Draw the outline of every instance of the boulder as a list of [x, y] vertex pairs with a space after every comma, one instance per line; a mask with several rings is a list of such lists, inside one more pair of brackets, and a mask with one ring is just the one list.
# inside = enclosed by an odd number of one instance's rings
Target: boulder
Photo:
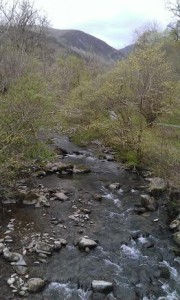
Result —
[[15, 278], [10, 278], [7, 280], [7, 284], [10, 286], [14, 284], [15, 282]]
[[174, 220], [173, 220], [169, 226], [171, 230], [172, 229], [173, 230], [178, 228], [180, 225], [180, 220], [176, 219]]
[[142, 207], [145, 207], [146, 208], [151, 205], [154, 206], [155, 206], [155, 199], [152, 197], [148, 195], [141, 195], [141, 203]]
[[26, 266], [16, 265], [14, 265], [13, 268], [18, 275], [25, 275], [26, 274], [28, 269], [27, 268]]
[[38, 201], [35, 206], [36, 207], [46, 206], [46, 207], [50, 206], [49, 202], [45, 195], [40, 194], [38, 198]]
[[61, 242], [59, 241], [54, 241], [54, 249], [55, 251], [59, 251], [62, 247]]
[[93, 280], [92, 282], [92, 286], [93, 292], [105, 293], [105, 294], [109, 293], [113, 291], [113, 284], [110, 282], [99, 280]]
[[85, 166], [81, 165], [77, 166], [74, 165], [73, 169], [73, 173], [76, 174], [83, 174], [90, 173], [90, 169]]
[[161, 178], [157, 177], [152, 178], [150, 179], [149, 190], [151, 194], [155, 196], [160, 196], [158, 195], [162, 194], [162, 192], [166, 190], [167, 186], [167, 184], [165, 180]]
[[32, 278], [27, 281], [28, 287], [28, 291], [31, 292], [37, 292], [43, 289], [45, 285], [45, 281], [40, 278]]
[[33, 205], [37, 203], [38, 202], [38, 198], [39, 196], [37, 192], [38, 191], [32, 191], [34, 190], [30, 191], [25, 194], [24, 195], [23, 204], [28, 205]]
[[85, 250], [87, 248], [92, 249], [96, 247], [97, 247], [97, 242], [93, 240], [86, 237], [83, 237], [79, 239], [78, 243], [78, 247], [81, 249]]
[[121, 188], [120, 187], [120, 183], [113, 183], [109, 185], [109, 188], [113, 190]]
[[180, 246], [180, 231], [179, 231], [174, 234], [173, 235], [173, 239], [176, 244]]
[[48, 163], [44, 169], [44, 170], [47, 174], [50, 173], [55, 173], [57, 172], [62, 173], [62, 171], [67, 171], [68, 173], [72, 173], [73, 167], [73, 165], [67, 165], [60, 162], [55, 162], [53, 163]]
[[65, 201], [69, 198], [65, 195], [66, 194], [62, 192], [58, 192], [53, 195], [57, 198], [55, 199], [57, 199], [61, 201]]
[[38, 253], [42, 253], [45, 254], [50, 255], [54, 249], [54, 248], [53, 246], [43, 242], [38, 242], [35, 247], [35, 251]]
[[67, 245], [67, 241], [65, 239], [61, 239], [59, 240], [62, 245], [62, 246], [66, 246]]
[[10, 252], [8, 248], [4, 248], [3, 253], [4, 258], [8, 261], [13, 262], [17, 265], [26, 266], [26, 262], [24, 260], [23, 256], [21, 254], [13, 252]]

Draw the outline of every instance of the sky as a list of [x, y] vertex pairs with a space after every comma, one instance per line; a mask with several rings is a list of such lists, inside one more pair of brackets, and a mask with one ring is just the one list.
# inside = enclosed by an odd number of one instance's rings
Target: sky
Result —
[[35, 0], [35, 6], [45, 12], [50, 22], [51, 27], [59, 29], [78, 29], [95, 36], [103, 40], [115, 48], [121, 48], [129, 44], [133, 43], [135, 35], [134, 34], [135, 30], [141, 28], [147, 23], [156, 22], [163, 28], [171, 22], [171, 15], [165, 7], [165, 0]]

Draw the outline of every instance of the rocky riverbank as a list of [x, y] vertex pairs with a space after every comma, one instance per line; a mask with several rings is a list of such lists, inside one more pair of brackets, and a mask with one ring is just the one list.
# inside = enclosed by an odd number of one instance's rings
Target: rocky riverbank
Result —
[[[0, 299], [42, 299], [46, 300], [57, 299], [119, 299], [123, 300], [144, 299], [179, 299], [179, 247], [179, 218], [177, 209], [171, 216], [170, 231], [168, 214], [169, 198], [174, 202], [175, 192], [167, 193], [167, 183], [162, 179], [153, 177], [149, 170], [126, 170], [121, 164], [114, 162], [113, 154], [107, 149], [93, 143], [88, 150], [75, 147], [65, 136], [54, 140], [58, 154], [56, 162], [45, 164], [36, 168], [31, 175], [31, 187], [26, 180], [17, 181], [14, 193], [3, 199], [3, 209], [1, 213], [0, 234], [0, 265], [2, 270], [0, 280], [1, 295]], [[179, 197], [176, 190], [176, 203], [178, 203]]]

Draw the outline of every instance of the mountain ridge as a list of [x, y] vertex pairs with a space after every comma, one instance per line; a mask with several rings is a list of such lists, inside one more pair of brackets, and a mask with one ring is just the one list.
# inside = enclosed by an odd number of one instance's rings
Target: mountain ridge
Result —
[[63, 30], [59, 29], [51, 28], [47, 28], [47, 35], [48, 39], [53, 45], [56, 50], [61, 49], [65, 51], [79, 55], [81, 55], [85, 57], [91, 55], [96, 55], [98, 58], [107, 62], [113, 62], [122, 59], [128, 55], [132, 50], [134, 46], [130, 45], [122, 49], [116, 49], [109, 45], [107, 43], [100, 39], [91, 35], [80, 30], [72, 29]]

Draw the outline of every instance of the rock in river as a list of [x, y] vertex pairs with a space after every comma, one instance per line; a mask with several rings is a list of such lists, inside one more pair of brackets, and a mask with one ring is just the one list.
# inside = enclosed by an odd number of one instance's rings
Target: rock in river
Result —
[[8, 248], [4, 248], [3, 253], [4, 258], [8, 261], [12, 262], [16, 262], [16, 265], [26, 266], [26, 262], [24, 260], [23, 256], [21, 254], [13, 252], [10, 252]]
[[73, 169], [73, 173], [76, 174], [85, 174], [90, 172], [90, 169], [85, 166], [81, 165], [76, 166], [74, 165]]
[[50, 245], [46, 243], [42, 242], [38, 242], [35, 247], [35, 251], [38, 253], [43, 253], [49, 255], [52, 253], [53, 249], [53, 245]]
[[83, 237], [79, 239], [78, 243], [78, 247], [81, 249], [85, 250], [87, 248], [92, 249], [96, 247], [97, 247], [97, 245], [96, 241], [90, 239], [85, 237]]
[[167, 187], [167, 185], [164, 179], [157, 177], [153, 177], [155, 178], [151, 178], [150, 181], [149, 190], [152, 195], [157, 196], [161, 194]]
[[169, 227], [171, 227], [169, 228], [173, 230], [179, 228], [180, 224], [180, 220], [176, 219], [172, 221]]
[[180, 231], [176, 232], [173, 236], [174, 242], [178, 245], [180, 246]]
[[152, 197], [148, 195], [141, 195], [141, 203], [142, 207], [146, 208], [148, 211], [155, 211], [157, 208], [157, 204], [154, 198], [155, 197]]
[[45, 284], [45, 281], [40, 278], [32, 278], [27, 281], [28, 287], [28, 291], [31, 292], [37, 292], [44, 288]]
[[113, 190], [121, 188], [120, 187], [120, 183], [113, 183], [109, 185], [109, 188]]
[[69, 198], [64, 194], [66, 193], [60, 192], [58, 192], [54, 194], [55, 198], [61, 201], [65, 201]]
[[27, 268], [26, 266], [16, 265], [14, 265], [13, 268], [17, 274], [21, 275], [25, 275], [26, 274], [28, 269]]
[[110, 282], [99, 280], [93, 280], [92, 283], [92, 288], [94, 292], [105, 293], [109, 293], [113, 291], [113, 284]]

